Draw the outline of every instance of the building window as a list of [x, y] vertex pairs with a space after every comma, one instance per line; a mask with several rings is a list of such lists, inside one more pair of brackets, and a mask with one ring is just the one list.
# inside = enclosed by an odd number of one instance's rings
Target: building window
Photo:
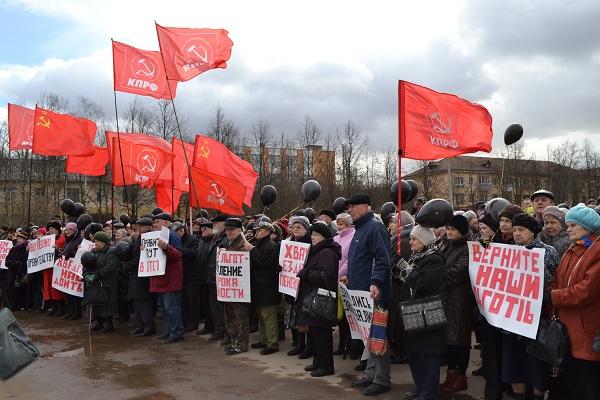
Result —
[[469, 181], [468, 179], [469, 185], [471, 185], [473, 184], [473, 177], [469, 177]]
[[34, 189], [34, 195], [37, 197], [41, 197], [45, 195], [45, 187], [38, 187]]
[[80, 202], [80, 192], [79, 188], [67, 188], [66, 193], [67, 197], [75, 202]]
[[464, 186], [464, 182], [463, 177], [458, 176], [453, 178], [454, 184], [456, 186]]
[[457, 194], [455, 195], [456, 205], [460, 205], [464, 203], [465, 199], [465, 198], [464, 194]]
[[16, 202], [16, 187], [10, 187], [5, 190], [5, 202], [8, 203], [13, 203], [15, 200]]
[[480, 175], [479, 178], [479, 183], [482, 184], [491, 184], [492, 182], [491, 176], [489, 175]]

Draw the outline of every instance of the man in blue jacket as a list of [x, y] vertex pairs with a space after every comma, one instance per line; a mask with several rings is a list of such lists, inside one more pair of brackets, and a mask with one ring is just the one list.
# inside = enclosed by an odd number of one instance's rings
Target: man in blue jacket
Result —
[[[355, 233], [349, 249], [348, 260], [348, 285], [349, 289], [369, 291], [373, 299], [380, 305], [387, 308], [391, 305], [391, 246], [389, 234], [383, 224], [375, 218], [370, 206], [370, 197], [366, 194], [358, 193], [351, 196], [346, 202], [348, 212], [354, 221]], [[383, 356], [375, 357], [371, 355], [367, 361], [366, 376], [352, 383], [352, 387], [362, 387], [364, 395], [375, 395], [389, 391], [391, 387], [390, 374], [390, 356], [389, 352]]]

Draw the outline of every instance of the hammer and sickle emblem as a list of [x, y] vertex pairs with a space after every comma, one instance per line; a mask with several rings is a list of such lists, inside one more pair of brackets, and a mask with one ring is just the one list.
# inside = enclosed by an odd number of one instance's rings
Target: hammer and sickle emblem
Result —
[[203, 145], [199, 148], [200, 156], [207, 159], [210, 153], [210, 149], [208, 146], [204, 145]]
[[37, 126], [41, 126], [46, 128], [50, 128], [50, 126], [51, 122], [49, 118], [44, 115], [41, 115], [39, 118], [39, 122], [35, 125]]

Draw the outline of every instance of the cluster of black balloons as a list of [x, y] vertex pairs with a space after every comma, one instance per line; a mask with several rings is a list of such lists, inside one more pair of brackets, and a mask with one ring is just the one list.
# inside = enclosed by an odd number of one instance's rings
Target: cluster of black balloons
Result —
[[[401, 200], [403, 205], [415, 199], [418, 194], [418, 187], [417, 183], [413, 180], [400, 180]], [[398, 206], [398, 180], [391, 186], [390, 195], [391, 201], [394, 205]]]
[[[318, 181], [314, 180], [308, 180], [302, 185], [301, 192], [302, 198], [304, 203], [309, 203], [314, 201], [320, 196], [321, 192], [321, 186]], [[261, 188], [260, 192], [260, 196], [261, 202], [263, 206], [267, 207], [271, 205], [276, 201], [277, 195], [277, 190], [274, 186], [270, 185], [266, 185]]]

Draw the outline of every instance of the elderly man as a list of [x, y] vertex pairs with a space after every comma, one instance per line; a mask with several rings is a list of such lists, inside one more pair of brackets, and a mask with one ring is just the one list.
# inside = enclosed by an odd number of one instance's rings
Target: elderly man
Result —
[[537, 221], [541, 224], [543, 223], [543, 211], [546, 207], [555, 205], [555, 198], [553, 193], [547, 190], [538, 190], [531, 195], [530, 198], [533, 204], [534, 211], [534, 215]]
[[211, 312], [211, 308], [209, 298], [210, 283], [208, 279], [209, 274], [208, 270], [209, 260], [208, 261], [209, 248], [212, 242], [213, 236], [213, 223], [203, 217], [196, 220], [199, 227], [198, 252], [197, 262], [200, 273], [201, 284], [200, 282], [200, 294], [201, 314], [204, 318], [204, 325], [202, 329], [196, 332], [199, 335], [203, 335], [212, 334], [214, 331], [214, 325]]
[[178, 235], [181, 240], [182, 244], [181, 250], [183, 259], [183, 280], [182, 303], [182, 314], [185, 333], [198, 330], [200, 315], [200, 269], [197, 262], [198, 250], [198, 241], [195, 236], [189, 233], [186, 226], [180, 222], [175, 222], [171, 228]]
[[[158, 293], [159, 303], [161, 307], [165, 324], [165, 328], [164, 335], [158, 338], [165, 344], [179, 342], [184, 340], [184, 331], [182, 319], [181, 304], [181, 293], [183, 286], [182, 244], [181, 240], [177, 234], [169, 229], [169, 238], [168, 242], [161, 239], [158, 242], [158, 247], [166, 253], [167, 259], [165, 274], [157, 276], [150, 276], [150, 291]], [[170, 228], [173, 221], [169, 213], [160, 213], [155, 216], [153, 226], [153, 230], [160, 230], [164, 227]]]
[[207, 280], [209, 287], [209, 298], [211, 314], [214, 327], [214, 331], [209, 340], [214, 341], [225, 339], [224, 313], [223, 304], [217, 301], [216, 283], [217, 249], [228, 245], [228, 239], [225, 230], [225, 221], [229, 218], [225, 215], [218, 215], [211, 220], [213, 226], [214, 234], [208, 250], [207, 261], [208, 259]]
[[[367, 194], [357, 193], [346, 200], [348, 211], [354, 222], [355, 232], [348, 254], [348, 275], [349, 289], [369, 291], [375, 302], [386, 308], [390, 307], [391, 299], [391, 249], [390, 236], [382, 223], [375, 219], [370, 206], [370, 199]], [[375, 357], [371, 355], [367, 361], [366, 376], [352, 383], [352, 387], [362, 387], [364, 395], [376, 395], [391, 390], [390, 371], [390, 355], [387, 351], [383, 356]]]

